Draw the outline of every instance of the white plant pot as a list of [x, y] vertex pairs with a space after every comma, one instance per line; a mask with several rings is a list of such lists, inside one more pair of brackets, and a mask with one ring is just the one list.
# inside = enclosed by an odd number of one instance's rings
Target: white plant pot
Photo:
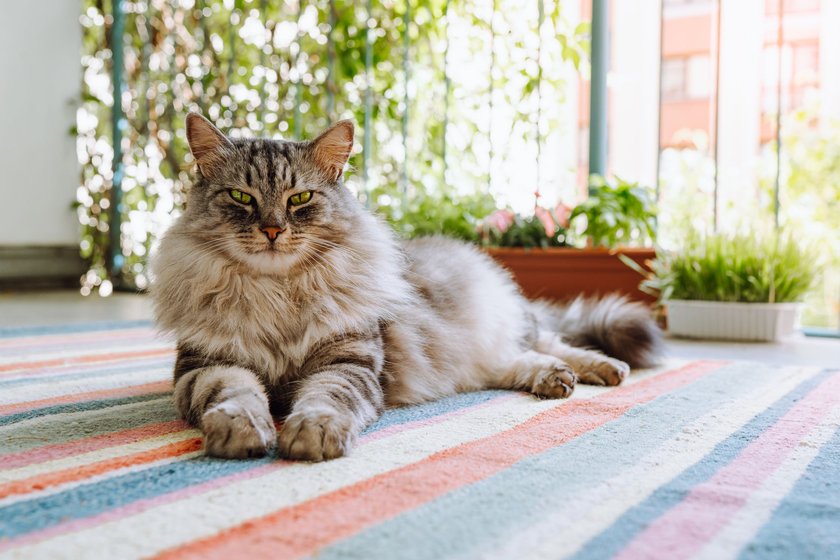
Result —
[[668, 329], [671, 334], [680, 337], [726, 340], [757, 341], [778, 341], [793, 333], [801, 303], [748, 303], [689, 300], [671, 300], [667, 302], [668, 316]]

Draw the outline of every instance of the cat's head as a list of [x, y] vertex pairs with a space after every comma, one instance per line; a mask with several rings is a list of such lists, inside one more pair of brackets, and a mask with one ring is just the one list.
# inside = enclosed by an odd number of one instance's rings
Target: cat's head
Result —
[[295, 266], [311, 262], [320, 254], [340, 245], [352, 233], [354, 218], [359, 215], [360, 207], [354, 196], [342, 185], [343, 170], [352, 149], [354, 129], [351, 121], [340, 121], [310, 142], [296, 142], [261, 139], [229, 139], [201, 115], [190, 113], [186, 120], [187, 139], [196, 164], [196, 181], [190, 192], [185, 214], [181, 219], [184, 233], [195, 239], [197, 248], [218, 253], [256, 272], [267, 274], [284, 274]]

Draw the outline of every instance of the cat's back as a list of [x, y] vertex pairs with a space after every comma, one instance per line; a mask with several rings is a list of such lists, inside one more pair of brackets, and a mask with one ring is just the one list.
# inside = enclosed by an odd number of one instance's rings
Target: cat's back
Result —
[[518, 291], [509, 273], [495, 262], [488, 254], [471, 244], [458, 240], [441, 236], [432, 236], [413, 239], [404, 242], [403, 247], [408, 259], [408, 268], [413, 282], [422, 286], [434, 286], [448, 292], [465, 292], [470, 286], [488, 288], [498, 287], [508, 293]]
[[441, 318], [449, 322], [467, 325], [472, 328], [480, 328], [484, 322], [520, 314], [525, 301], [509, 273], [495, 262], [490, 256], [473, 245], [446, 237], [435, 236], [420, 238], [404, 242], [404, 250], [407, 256], [408, 278], [415, 289], [428, 304], [439, 313]]

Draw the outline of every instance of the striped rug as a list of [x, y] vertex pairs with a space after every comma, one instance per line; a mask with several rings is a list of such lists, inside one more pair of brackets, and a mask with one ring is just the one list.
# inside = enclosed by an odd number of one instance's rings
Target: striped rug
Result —
[[391, 411], [365, 432], [350, 457], [321, 464], [292, 463], [273, 458], [243, 462], [204, 458], [200, 435], [178, 419], [171, 401], [169, 378], [173, 362], [172, 343], [156, 337], [147, 322], [0, 331], [0, 556], [12, 558], [331, 558], [380, 559], [729, 558], [840, 558], [840, 371], [765, 364], [715, 361], [671, 362], [656, 370], [635, 373], [621, 388], [579, 387], [568, 401], [539, 400], [527, 394], [493, 391], [461, 395], [430, 404]]

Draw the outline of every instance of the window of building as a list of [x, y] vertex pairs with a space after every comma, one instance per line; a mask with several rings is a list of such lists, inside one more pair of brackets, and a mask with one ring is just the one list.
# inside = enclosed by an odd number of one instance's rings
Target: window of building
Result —
[[662, 60], [662, 95], [663, 101], [674, 101], [707, 98], [711, 95], [712, 87], [711, 60], [707, 54], [684, 57], [677, 57]]
[[686, 94], [686, 59], [682, 58], [671, 58], [662, 60], [661, 77], [661, 84], [663, 101], [671, 101], [683, 99]]

